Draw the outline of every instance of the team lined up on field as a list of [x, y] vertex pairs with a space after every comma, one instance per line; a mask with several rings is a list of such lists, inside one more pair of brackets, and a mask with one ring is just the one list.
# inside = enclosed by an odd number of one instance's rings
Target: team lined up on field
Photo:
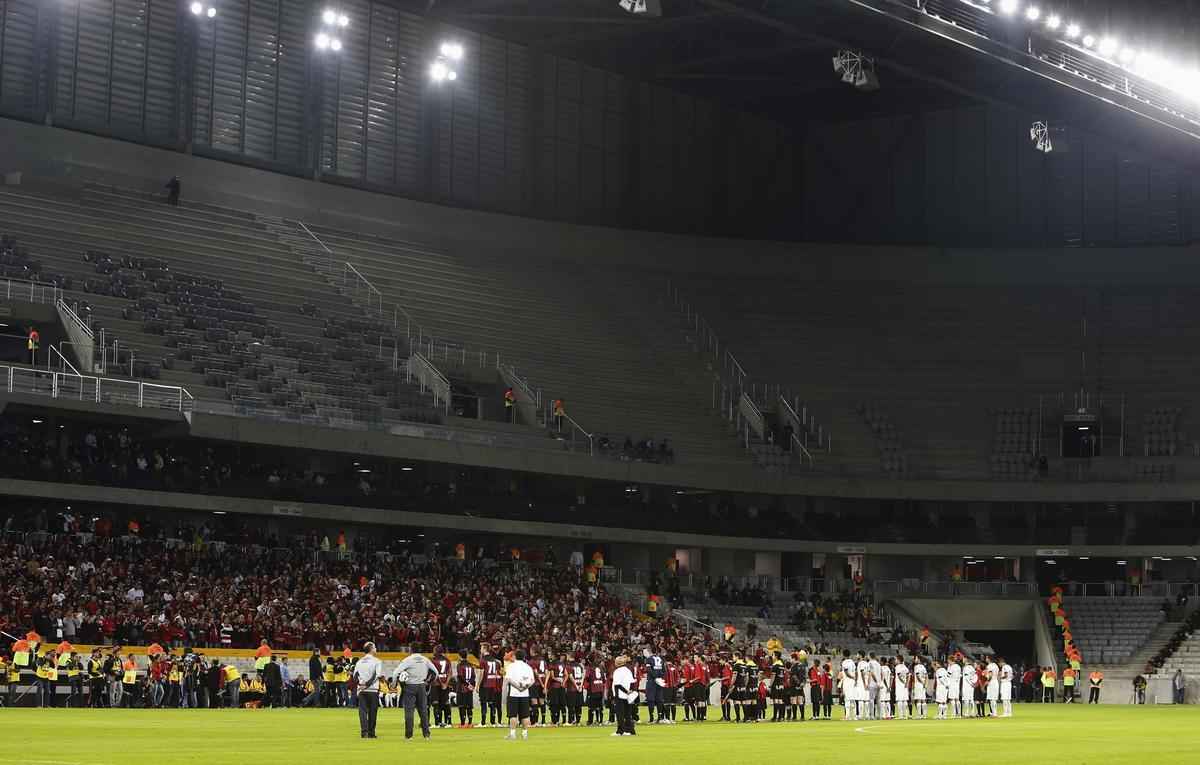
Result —
[[983, 661], [973, 662], [960, 657], [950, 657], [945, 664], [935, 660], [928, 669], [920, 657], [913, 658], [910, 665], [900, 656], [878, 660], [874, 654], [852, 656], [846, 650], [838, 675], [847, 720], [925, 718], [930, 697], [936, 706], [936, 720], [951, 717], [1011, 717], [1014, 671], [1004, 658], [985, 657]]

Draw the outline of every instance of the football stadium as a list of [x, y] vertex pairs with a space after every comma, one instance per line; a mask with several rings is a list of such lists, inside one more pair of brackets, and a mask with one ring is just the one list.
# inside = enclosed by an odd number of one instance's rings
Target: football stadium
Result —
[[0, 764], [63, 765], [434, 762], [854, 762], [1193, 763], [1200, 747], [1200, 116], [1200, 7], [1184, 0], [234, 0], [0, 0], [0, 753]]

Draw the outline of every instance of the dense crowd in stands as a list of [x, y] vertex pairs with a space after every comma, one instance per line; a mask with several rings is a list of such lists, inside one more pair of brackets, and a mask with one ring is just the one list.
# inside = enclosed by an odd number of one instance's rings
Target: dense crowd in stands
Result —
[[[29, 535], [22, 543], [0, 543], [0, 629], [10, 632], [32, 628], [53, 639], [84, 643], [159, 643], [164, 646], [256, 646], [263, 638], [282, 648], [355, 645], [372, 638], [382, 649], [429, 649], [438, 643], [474, 651], [482, 641], [507, 645], [550, 644], [569, 651], [619, 650], [634, 636], [636, 643], [676, 638], [680, 628], [671, 620], [647, 621], [578, 571], [495, 562], [381, 554], [370, 556], [319, 555], [320, 546], [293, 552], [253, 544], [204, 541], [205, 529], [190, 529], [191, 538], [162, 541], [142, 539], [140, 522], [118, 534], [103, 526], [90, 533]], [[291, 541], [314, 543], [316, 532]]]

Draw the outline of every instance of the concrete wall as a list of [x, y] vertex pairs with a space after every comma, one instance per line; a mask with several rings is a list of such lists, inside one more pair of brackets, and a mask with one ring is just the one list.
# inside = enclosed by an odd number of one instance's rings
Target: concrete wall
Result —
[[966, 598], [941, 599], [902, 598], [897, 600], [903, 608], [924, 623], [936, 629], [949, 630], [1034, 630], [1034, 609], [1040, 602], [1036, 600], [970, 599]]

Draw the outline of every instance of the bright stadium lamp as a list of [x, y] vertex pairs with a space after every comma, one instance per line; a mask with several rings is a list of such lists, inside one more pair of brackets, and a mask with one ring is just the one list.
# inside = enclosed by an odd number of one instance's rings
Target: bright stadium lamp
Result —
[[329, 36], [324, 33], [318, 33], [315, 39], [315, 44], [318, 50], [325, 50], [329, 48], [331, 41]]
[[1057, 14], [1052, 14], [1046, 18], [1046, 24], [1049, 29], [1054, 30], [1058, 29], [1061, 23], [1061, 19]]
[[342, 44], [341, 40], [336, 38], [332, 38], [330, 42], [330, 49], [335, 52], [339, 52], [342, 48]]
[[211, 19], [216, 16], [217, 12], [215, 7], [209, 6], [206, 12], [207, 17]]
[[324, 24], [331, 26], [335, 24], [337, 20], [337, 15], [333, 9], [327, 7], [322, 14], [322, 20]]
[[447, 79], [449, 75], [449, 69], [443, 61], [440, 60], [433, 63], [430, 69], [430, 77], [435, 82], [441, 82]]
[[1040, 17], [1041, 13], [1040, 9], [1035, 6], [1030, 6], [1025, 13], [1026, 18], [1031, 21], [1037, 21]]
[[1018, 0], [1001, 0], [1000, 5], [1000, 9], [1002, 13], [1009, 15], [1015, 14], [1019, 7], [1019, 3]]
[[349, 23], [349, 17], [345, 14], [340, 14], [337, 19], [337, 25], [343, 28], [347, 27]]
[[1065, 34], [1070, 39], [1074, 39], [1080, 36], [1081, 31], [1080, 26], [1076, 23], [1069, 23], [1066, 28]]
[[1099, 43], [1099, 52], [1105, 56], [1109, 56], [1116, 52], [1119, 47], [1119, 42], [1117, 39], [1110, 37], [1104, 37]]
[[1084, 36], [1082, 40], [1084, 46], [1090, 48], [1094, 46], [1096, 41], [1094, 36], [1089, 34]]
[[198, 16], [202, 15], [204, 9], [202, 4], [199, 2], [193, 2], [190, 6], [190, 10], [192, 14]]

